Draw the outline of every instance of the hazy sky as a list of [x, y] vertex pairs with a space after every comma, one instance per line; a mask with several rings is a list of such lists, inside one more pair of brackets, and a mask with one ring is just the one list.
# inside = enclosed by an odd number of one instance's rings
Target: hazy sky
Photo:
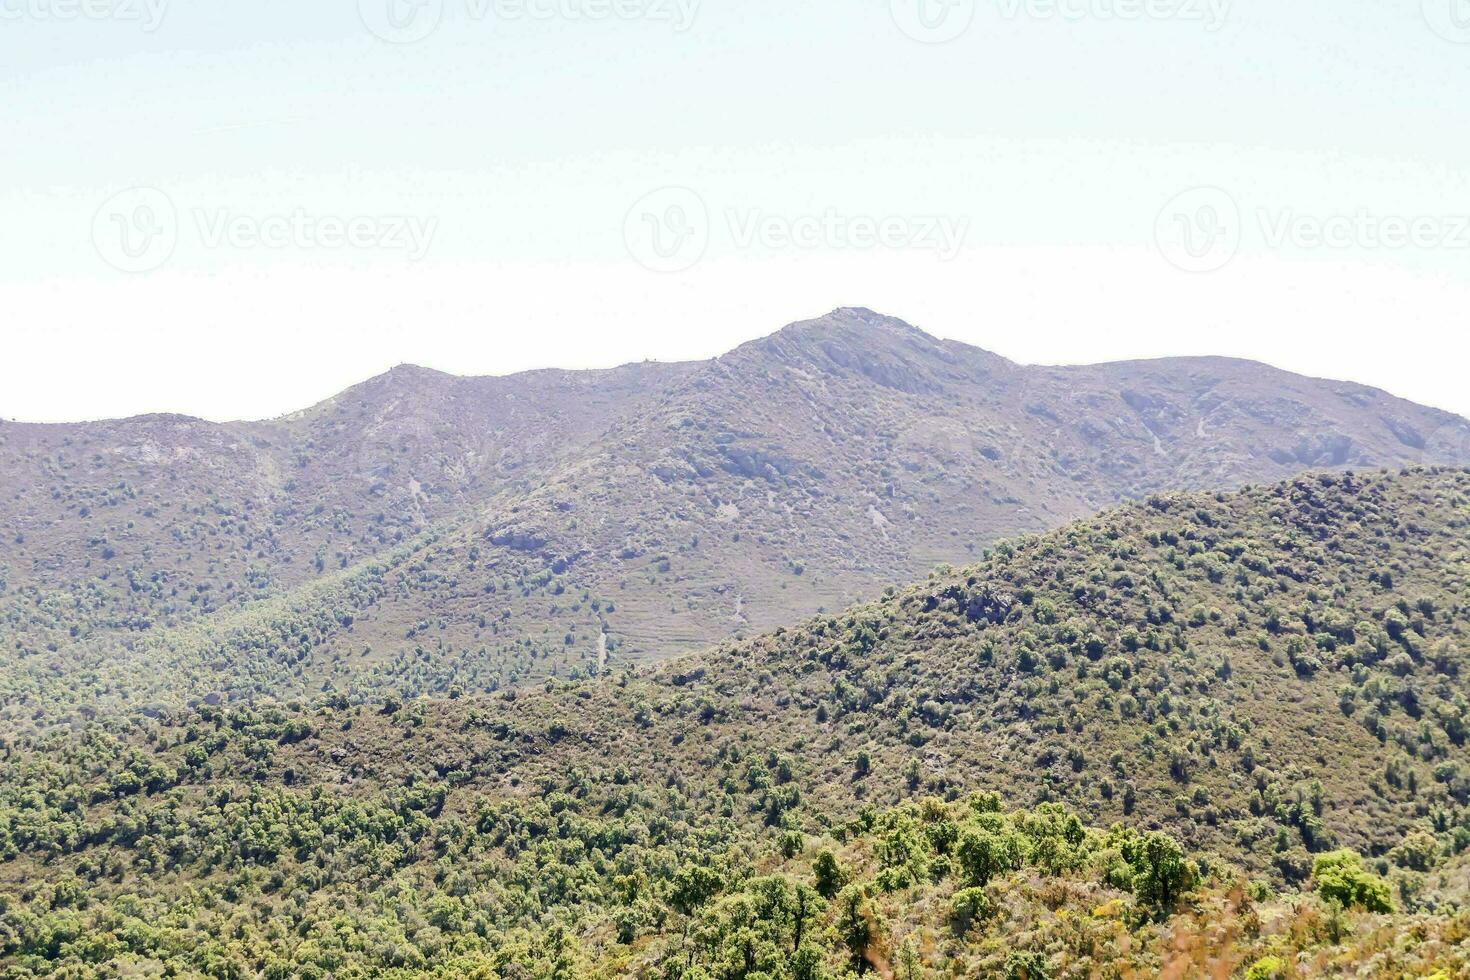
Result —
[[466, 374], [704, 357], [838, 305], [865, 305], [1024, 362], [1074, 362], [1193, 353], [1244, 355], [1312, 374], [1349, 378], [1470, 414], [1470, 178], [1470, 0], [469, 0], [0, 0], [0, 416], [48, 421], [173, 410], [217, 419], [270, 416], [299, 408], [403, 360]]

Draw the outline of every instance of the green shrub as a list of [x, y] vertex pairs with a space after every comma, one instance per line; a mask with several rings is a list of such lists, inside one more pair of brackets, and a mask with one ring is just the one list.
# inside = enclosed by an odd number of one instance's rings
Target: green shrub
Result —
[[1313, 864], [1313, 876], [1317, 893], [1324, 899], [1351, 908], [1361, 908], [1371, 912], [1392, 913], [1389, 887], [1383, 880], [1365, 869], [1359, 855], [1349, 850], [1340, 850], [1318, 856]]

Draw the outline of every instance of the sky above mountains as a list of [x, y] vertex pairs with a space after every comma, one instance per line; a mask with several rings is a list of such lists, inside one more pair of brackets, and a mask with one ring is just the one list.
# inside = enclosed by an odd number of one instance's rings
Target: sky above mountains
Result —
[[903, 0], [796, 5], [754, 0], [371, 0], [305, 5], [267, 0], [245, 7], [214, 0], [0, 0], [0, 120], [7, 151], [0, 165], [1, 416], [56, 421], [170, 409], [215, 419], [274, 416], [405, 360], [466, 374], [711, 356], [795, 319], [842, 305], [868, 305], [1025, 363], [1053, 363], [1197, 353], [1244, 355], [1310, 374], [1350, 378], [1465, 414], [1470, 408], [1458, 370], [1470, 353], [1461, 325], [1470, 295], [1470, 136], [1460, 98], [1470, 80], [1470, 12], [1457, 0], [1233, 0]]

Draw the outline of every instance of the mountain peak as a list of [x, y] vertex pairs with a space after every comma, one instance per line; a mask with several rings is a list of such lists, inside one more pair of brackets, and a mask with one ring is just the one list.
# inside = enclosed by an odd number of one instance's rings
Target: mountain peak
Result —
[[902, 320], [862, 307], [843, 307], [817, 318], [792, 323], [775, 334], [739, 348], [731, 356], [738, 361], [751, 356], [808, 372], [849, 377], [857, 375], [877, 385], [914, 394], [940, 390], [950, 382], [986, 375], [1009, 366], [1003, 358], [963, 344], [941, 340]]
[[396, 364], [381, 377], [398, 380], [423, 380], [454, 377], [448, 373], [407, 362]]
[[433, 392], [441, 390], [445, 384], [462, 380], [459, 376], [406, 362], [397, 365], [349, 389], [348, 392], [366, 393], [370, 392], [391, 393], [397, 395]]
[[918, 328], [898, 318], [879, 313], [864, 307], [840, 307], [821, 317], [791, 324], [784, 330], [796, 332], [842, 329], [870, 336], [918, 337], [937, 343], [935, 338]]

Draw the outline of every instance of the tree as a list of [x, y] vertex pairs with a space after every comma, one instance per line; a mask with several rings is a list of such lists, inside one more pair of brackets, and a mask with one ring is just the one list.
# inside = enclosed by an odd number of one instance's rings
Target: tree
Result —
[[822, 954], [818, 948], [808, 943], [801, 946], [792, 958], [791, 969], [793, 980], [822, 980], [824, 974], [822, 968]]
[[951, 924], [956, 934], [963, 936], [977, 923], [989, 918], [993, 910], [993, 904], [983, 888], [967, 888], [956, 892], [951, 902]]
[[1020, 867], [1022, 858], [1020, 841], [1013, 833], [994, 833], [984, 830], [967, 830], [961, 836], [957, 852], [960, 863], [972, 885], [985, 886], [995, 877]]
[[865, 973], [869, 967], [868, 952], [874, 937], [874, 912], [870, 904], [865, 890], [860, 885], [850, 885], [842, 891], [837, 900], [839, 911], [836, 927], [839, 935], [852, 956], [853, 965], [859, 974]]
[[[723, 888], [723, 880], [718, 874], [700, 865], [687, 865], [675, 875], [668, 899], [669, 906], [686, 918], [680, 944], [687, 947], [690, 919]], [[692, 965], [693, 950], [689, 949], [686, 965]]]
[[842, 886], [846, 877], [835, 856], [829, 850], [824, 850], [818, 854], [813, 866], [816, 882], [816, 890], [823, 898], [830, 899], [834, 897]]
[[1348, 908], [1361, 908], [1371, 912], [1386, 913], [1392, 912], [1389, 886], [1383, 880], [1365, 869], [1358, 854], [1349, 850], [1340, 850], [1318, 856], [1312, 866], [1316, 890], [1322, 898]]
[[1167, 835], [1157, 832], [1151, 832], [1140, 840], [1134, 841], [1124, 852], [1134, 870], [1134, 888], [1136, 897], [1162, 917], [1172, 912], [1181, 895], [1193, 887], [1197, 879], [1197, 871], [1187, 860], [1183, 850], [1177, 842]]
[[699, 865], [688, 865], [679, 871], [675, 876], [668, 900], [671, 907], [677, 912], [686, 916], [693, 916], [718, 893], [723, 886], [723, 880], [716, 872]]

